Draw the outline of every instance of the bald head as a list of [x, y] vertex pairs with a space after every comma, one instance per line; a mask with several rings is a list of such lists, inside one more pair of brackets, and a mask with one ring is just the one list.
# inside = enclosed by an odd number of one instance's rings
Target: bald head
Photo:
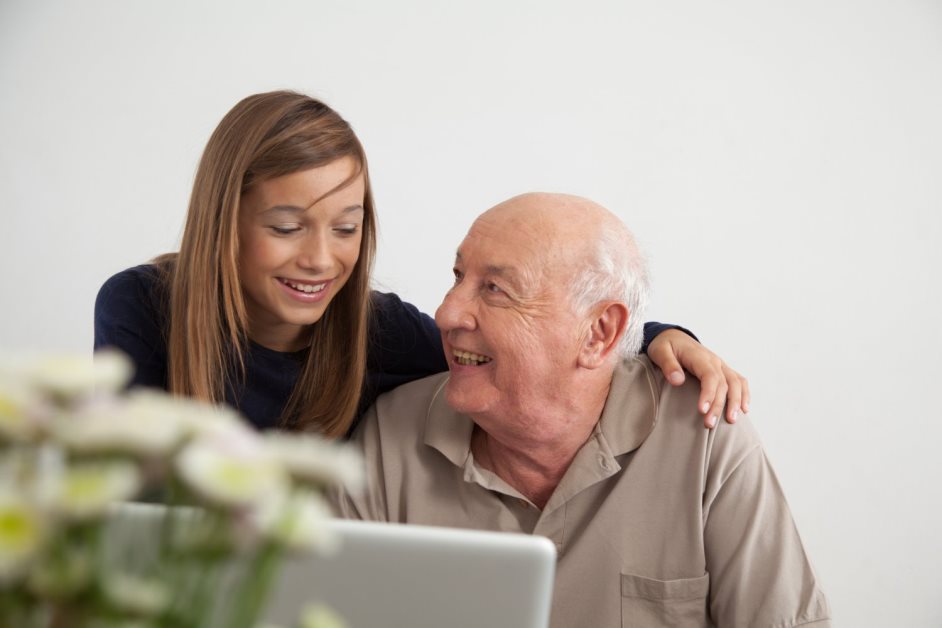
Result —
[[516, 196], [501, 203], [483, 213], [471, 228], [481, 223], [511, 230], [517, 237], [537, 240], [541, 246], [554, 251], [564, 251], [579, 254], [586, 250], [586, 243], [594, 242], [602, 232], [616, 233], [630, 241], [631, 236], [617, 217], [604, 207], [586, 198], [565, 194], [533, 192]]
[[617, 301], [626, 305], [630, 314], [629, 324], [620, 344], [620, 354], [627, 358], [637, 354], [642, 344], [644, 310], [648, 301], [649, 285], [645, 265], [631, 233], [617, 216], [601, 205], [583, 197], [554, 193], [532, 192], [513, 197], [484, 212], [473, 224], [469, 233], [479, 233], [493, 240], [496, 246], [512, 246], [523, 249], [550, 280], [569, 283], [573, 306], [582, 311], [588, 311], [602, 301]]

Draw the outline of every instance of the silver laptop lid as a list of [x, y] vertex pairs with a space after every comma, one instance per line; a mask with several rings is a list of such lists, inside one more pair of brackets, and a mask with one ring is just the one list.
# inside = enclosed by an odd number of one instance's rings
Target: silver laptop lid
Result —
[[545, 537], [411, 525], [335, 520], [330, 523], [342, 541], [340, 550], [333, 556], [316, 556], [287, 559], [272, 592], [265, 618], [283, 625], [292, 625], [304, 603], [311, 601], [325, 602], [346, 621], [349, 628], [544, 628], [548, 627], [556, 557], [555, 546]]

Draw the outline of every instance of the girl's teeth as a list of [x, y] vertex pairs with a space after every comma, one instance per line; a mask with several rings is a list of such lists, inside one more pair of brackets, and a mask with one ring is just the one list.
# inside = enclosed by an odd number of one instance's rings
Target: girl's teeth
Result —
[[324, 289], [326, 284], [311, 285], [307, 284], [298, 284], [287, 281], [284, 282], [294, 289], [302, 292], [309, 293], [318, 292]]

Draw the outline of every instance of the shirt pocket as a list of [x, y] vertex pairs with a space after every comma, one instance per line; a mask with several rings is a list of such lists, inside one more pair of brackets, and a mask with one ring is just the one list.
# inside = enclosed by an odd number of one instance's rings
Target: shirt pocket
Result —
[[662, 627], [683, 628], [706, 628], [712, 625], [709, 619], [707, 600], [709, 588], [709, 573], [695, 578], [671, 580], [657, 580], [631, 574], [621, 574], [622, 620], [622, 628], [658, 628]]

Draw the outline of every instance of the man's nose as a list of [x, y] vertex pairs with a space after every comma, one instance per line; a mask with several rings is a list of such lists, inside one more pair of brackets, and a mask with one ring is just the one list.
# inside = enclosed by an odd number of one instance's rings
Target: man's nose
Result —
[[447, 331], [458, 329], [470, 330], [476, 328], [476, 320], [473, 309], [472, 297], [461, 290], [461, 286], [454, 286], [445, 296], [442, 303], [436, 311], [435, 318], [436, 323], [440, 330]]

